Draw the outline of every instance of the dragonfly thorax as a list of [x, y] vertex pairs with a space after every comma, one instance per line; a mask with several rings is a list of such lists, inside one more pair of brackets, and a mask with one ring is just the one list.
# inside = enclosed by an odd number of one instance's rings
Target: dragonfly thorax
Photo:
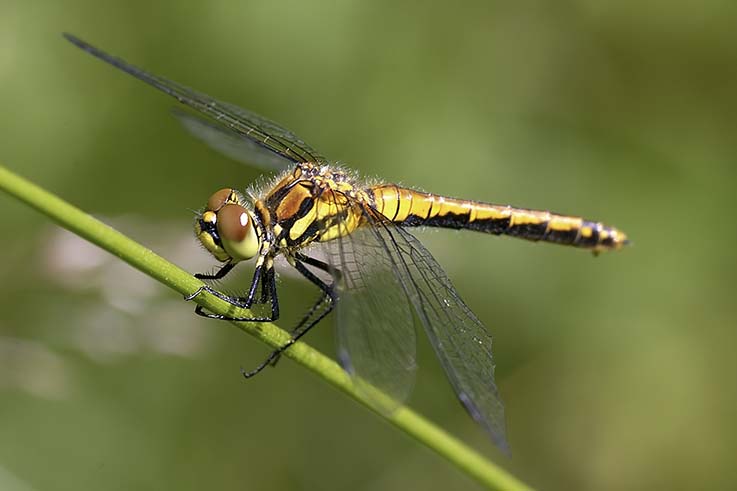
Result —
[[218, 261], [225, 262], [231, 261], [236, 262], [253, 258], [258, 252], [260, 241], [255, 225], [256, 221], [253, 212], [246, 208], [244, 199], [236, 190], [225, 188], [216, 192], [210, 197], [204, 210], [197, 216], [194, 227], [196, 236], [200, 242]]

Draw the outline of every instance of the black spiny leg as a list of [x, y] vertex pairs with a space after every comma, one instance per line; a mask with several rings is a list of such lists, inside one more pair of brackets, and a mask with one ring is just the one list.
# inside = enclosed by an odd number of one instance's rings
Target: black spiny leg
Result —
[[235, 263], [231, 262], [226, 262], [218, 271], [213, 274], [195, 273], [195, 278], [203, 280], [218, 280], [224, 277], [235, 267]]
[[[191, 300], [204, 290], [235, 307], [249, 309], [253, 305], [259, 283], [262, 285], [262, 292], [261, 299], [271, 303], [271, 315], [263, 317], [233, 317], [205, 312], [203, 307], [199, 305], [195, 308], [195, 313], [206, 318], [231, 321], [254, 322], [273, 322], [279, 318], [279, 311], [278, 300], [276, 292], [275, 275], [272, 262], [269, 261], [267, 268], [260, 264], [256, 267], [247, 297], [229, 297], [208, 286], [201, 287], [193, 294], [184, 299]], [[195, 275], [200, 279], [221, 279], [234, 267], [233, 263], [228, 263], [213, 275]]]
[[[213, 274], [209, 274], [195, 273], [195, 278], [203, 280], [218, 280], [224, 277], [235, 267], [235, 263], [229, 262], [221, 267], [218, 271]], [[215, 295], [215, 291], [208, 286], [204, 285], [191, 294], [184, 297], [185, 301], [190, 301], [199, 295], [202, 291], [206, 291]]]
[[[250, 371], [240, 370], [244, 377], [248, 379], [258, 374], [268, 365], [275, 365], [282, 353], [308, 332], [313, 327], [317, 324], [333, 310], [337, 297], [334, 286], [334, 282], [330, 284], [326, 283], [309, 270], [303, 263], [310, 265], [324, 271], [329, 272], [334, 276], [340, 277], [340, 273], [332, 268], [327, 264], [314, 258], [298, 253], [295, 256], [295, 268], [306, 278], [321, 289], [323, 294], [302, 319], [292, 332], [292, 338], [282, 346], [276, 349], [259, 365], [254, 369]], [[319, 308], [326, 300], [328, 303], [327, 308], [315, 318], [311, 320], [310, 319]]]

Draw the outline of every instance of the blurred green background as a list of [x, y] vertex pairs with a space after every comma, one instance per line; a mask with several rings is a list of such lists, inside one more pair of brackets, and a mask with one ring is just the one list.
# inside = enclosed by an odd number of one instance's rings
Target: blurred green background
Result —
[[[538, 1], [457, 3], [276, 1], [124, 2], [2, 0], [0, 10], [0, 161], [195, 273], [215, 265], [191, 237], [191, 213], [219, 186], [247, 187], [259, 173], [216, 154], [186, 134], [168, 113], [173, 101], [71, 46], [59, 34], [66, 30], [150, 70], [283, 122], [324, 153], [366, 174], [444, 194], [577, 214], [618, 226], [635, 241], [626, 251], [596, 257], [578, 250], [468, 233], [429, 231], [420, 233], [467, 301], [495, 335], [498, 381], [506, 406], [512, 458], [501, 455], [460, 407], [424, 340], [420, 350], [420, 374], [411, 405], [530, 484], [543, 489], [723, 489], [737, 487], [737, 341], [735, 295], [737, 108], [737, 5], [733, 2]], [[309, 490], [474, 489], [475, 482], [288, 360], [246, 383], [237, 370], [254, 366], [269, 350], [229, 325], [198, 319], [180, 297], [69, 234], [7, 196], [0, 196], [0, 489], [211, 489]], [[284, 274], [280, 283], [284, 327], [294, 322], [317, 294], [307, 283]], [[333, 355], [332, 320], [310, 335], [308, 342]], [[251, 277], [246, 266], [236, 275], [244, 284]]]

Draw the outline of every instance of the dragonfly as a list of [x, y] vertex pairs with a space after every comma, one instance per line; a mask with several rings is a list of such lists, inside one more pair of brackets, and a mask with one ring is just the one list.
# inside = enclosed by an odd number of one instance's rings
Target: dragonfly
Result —
[[276, 362], [280, 355], [335, 309], [337, 318], [338, 359], [360, 390], [380, 389], [387, 397], [381, 400], [382, 410], [391, 412], [409, 398], [416, 372], [416, 324], [421, 325], [460, 402], [500, 448], [508, 451], [503, 404], [495, 381], [492, 336], [462, 299], [441, 266], [410, 230], [420, 227], [459, 229], [566, 245], [598, 252], [620, 249], [629, 242], [625, 234], [616, 228], [575, 216], [443, 196], [389, 183], [368, 183], [350, 170], [331, 162], [295, 134], [276, 123], [254, 113], [143, 70], [105, 52], [72, 35], [64, 34], [67, 40], [88, 53], [171, 96], [197, 113], [178, 110], [174, 113], [188, 131], [228, 157], [280, 172], [271, 182], [240, 192], [236, 187], [216, 190], [196, 216], [194, 227], [196, 238], [222, 266], [215, 273], [194, 275], [201, 280], [221, 280], [239, 264], [256, 258], [251, 284], [245, 295], [231, 296], [205, 285], [186, 298], [190, 300], [205, 291], [241, 309], [259, 306], [267, 314], [236, 318], [207, 312], [200, 305], [194, 310], [201, 316], [229, 321], [270, 322], [280, 318], [274, 262], [279, 255], [319, 290], [321, 296], [293, 330], [290, 341], [272, 352], [255, 370], [242, 372], [247, 379]]

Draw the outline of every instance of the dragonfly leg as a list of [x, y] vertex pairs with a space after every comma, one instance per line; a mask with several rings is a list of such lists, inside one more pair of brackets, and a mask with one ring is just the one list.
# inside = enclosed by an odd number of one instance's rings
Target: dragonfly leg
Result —
[[217, 280], [221, 279], [227, 275], [234, 267], [236, 263], [230, 262], [225, 263], [220, 269], [213, 274], [196, 273], [194, 276], [199, 279], [206, 280]]
[[[292, 338], [283, 345], [273, 351], [264, 361], [251, 371], [241, 370], [242, 375], [247, 379], [256, 375], [269, 365], [275, 366], [280, 358], [282, 353], [308, 332], [333, 310], [337, 297], [335, 292], [334, 283], [328, 284], [311, 272], [303, 263], [308, 264], [324, 271], [329, 272], [335, 276], [341, 275], [324, 262], [298, 253], [295, 258], [295, 268], [310, 281], [321, 289], [323, 294], [296, 326], [292, 332]], [[320, 307], [327, 302], [327, 306], [323, 311], [319, 311]], [[312, 318], [316, 312], [320, 312], [317, 317]]]
[[[234, 268], [235, 264], [231, 262], [229, 262], [224, 265], [216, 272], [213, 274], [209, 274], [195, 273], [195, 278], [203, 280], [218, 280], [224, 277]], [[191, 294], [184, 297], [185, 301], [190, 301], [199, 295], [202, 291], [206, 291], [222, 299], [222, 294], [218, 294], [211, 288], [207, 286], [202, 286]]]
[[[323, 292], [318, 299], [303, 317], [300, 321], [291, 331], [292, 339], [290, 345], [303, 334], [303, 331], [307, 330], [317, 323], [331, 311], [333, 302], [327, 293]], [[319, 315], [319, 317], [310, 323], [310, 319], [316, 314], [323, 305], [327, 305], [327, 310]], [[275, 356], [270, 362], [271, 367], [276, 366], [281, 356]]]
[[[202, 291], [205, 291], [236, 307], [241, 308], [250, 309], [256, 298], [256, 291], [260, 283], [262, 286], [262, 294], [259, 300], [271, 304], [271, 314], [267, 316], [239, 317], [234, 317], [218, 314], [207, 313], [202, 306], [198, 305], [195, 309], [195, 313], [203, 317], [220, 320], [247, 322], [273, 322], [279, 318], [279, 308], [273, 264], [269, 263], [266, 267], [260, 264], [256, 267], [249, 291], [247, 297], [231, 297], [217, 291], [208, 286], [201, 287], [192, 295], [186, 299], [193, 298]], [[211, 276], [215, 277], [219, 275], [220, 271]], [[232, 265], [228, 270], [232, 269]], [[221, 271], [226, 268], [224, 266]]]

